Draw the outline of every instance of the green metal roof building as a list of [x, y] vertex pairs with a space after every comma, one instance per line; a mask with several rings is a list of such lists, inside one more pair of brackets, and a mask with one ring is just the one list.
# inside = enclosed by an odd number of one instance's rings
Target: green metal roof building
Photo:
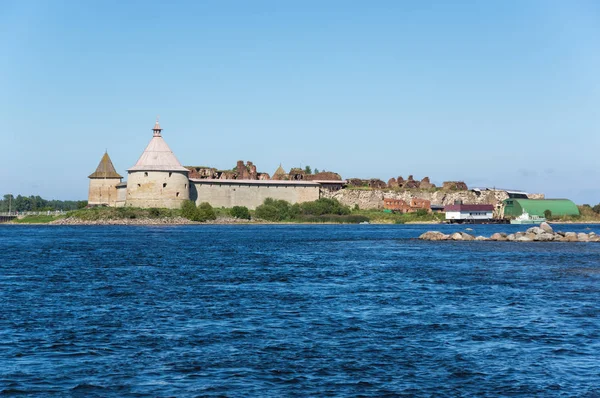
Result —
[[503, 200], [504, 208], [504, 217], [517, 217], [526, 212], [530, 215], [534, 215], [544, 217], [544, 212], [550, 209], [552, 216], [579, 215], [580, 213], [578, 207], [571, 200], [565, 199], [511, 199]]

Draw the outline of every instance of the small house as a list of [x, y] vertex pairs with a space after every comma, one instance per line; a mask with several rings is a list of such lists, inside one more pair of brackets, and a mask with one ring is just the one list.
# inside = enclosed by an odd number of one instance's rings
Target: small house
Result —
[[493, 219], [494, 206], [490, 204], [469, 205], [463, 204], [445, 205], [445, 218], [452, 223], [478, 223]]

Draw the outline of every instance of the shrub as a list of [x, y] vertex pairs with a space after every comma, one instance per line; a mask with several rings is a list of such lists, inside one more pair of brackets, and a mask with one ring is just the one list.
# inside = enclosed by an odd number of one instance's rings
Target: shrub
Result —
[[241, 219], [245, 219], [250, 220], [251, 218], [248, 208], [244, 206], [234, 206], [230, 211], [230, 215], [235, 218]]
[[[135, 209], [124, 207], [120, 207], [122, 208], [117, 208], [116, 217], [118, 219], [123, 218], [136, 219], [137, 217], [137, 213]], [[108, 214], [109, 218], [115, 218], [110, 213]], [[99, 208], [94, 209], [97, 213], [100, 211]]]
[[196, 205], [193, 201], [189, 200], [187, 200], [182, 203], [181, 210], [181, 216], [190, 220], [192, 220], [197, 210]]
[[282, 221], [288, 219], [290, 215], [290, 203], [286, 201], [282, 200], [275, 200], [271, 198], [267, 198], [262, 205], [258, 206], [255, 213], [256, 217], [269, 221]]
[[544, 212], [544, 217], [549, 220], [552, 218], [552, 214], [551, 210], [547, 209]]
[[149, 210], [149, 216], [153, 218], [161, 217], [160, 216], [161, 214], [160, 209], [156, 208], [152, 208], [150, 209]]
[[594, 206], [593, 205], [592, 210], [596, 213], [600, 213], [600, 204], [598, 204]]
[[416, 215], [420, 217], [425, 216], [429, 213], [428, 212], [426, 209], [419, 209], [416, 211]]
[[350, 214], [350, 209], [347, 207], [339, 203], [336, 199], [321, 198], [315, 201], [302, 203], [300, 206], [301, 213], [307, 215], [322, 215], [327, 214], [346, 215]]
[[204, 222], [210, 220], [214, 220], [217, 218], [214, 210], [210, 204], [206, 202], [202, 202], [197, 208], [191, 221], [195, 221]]
[[301, 214], [301, 208], [299, 204], [297, 203], [295, 204], [290, 206], [288, 212], [288, 217], [292, 219], [296, 218], [297, 217]]
[[276, 221], [293, 220], [301, 222], [332, 222], [355, 223], [369, 220], [361, 215], [359, 218], [345, 218], [340, 216], [349, 216], [351, 212], [349, 207], [343, 205], [335, 199], [322, 198], [312, 202], [307, 202], [292, 205], [288, 202], [283, 200], [275, 200], [271, 198], [266, 198], [264, 203], [256, 208], [255, 217], [269, 221]]
[[268, 221], [279, 221], [283, 220], [280, 211], [274, 205], [264, 204], [257, 207], [255, 213], [256, 217]]

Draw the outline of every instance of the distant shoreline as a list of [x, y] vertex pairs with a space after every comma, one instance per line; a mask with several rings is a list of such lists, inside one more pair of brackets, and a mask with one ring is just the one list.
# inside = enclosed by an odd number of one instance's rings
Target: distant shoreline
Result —
[[[196, 222], [185, 219], [169, 220], [171, 219], [141, 219], [125, 220], [121, 219], [113, 220], [108, 220], [86, 221], [75, 219], [62, 219], [46, 223], [22, 223], [10, 222], [0, 223], [0, 226], [4, 225], [17, 226], [120, 226], [177, 226], [220, 225], [362, 225], [357, 223], [312, 222], [284, 222], [254, 221], [231, 219], [219, 219], [212, 221], [200, 222]], [[430, 221], [413, 221], [400, 224], [381, 222], [370, 222], [365, 225], [450, 225], [442, 222]], [[552, 225], [570, 225], [574, 224], [589, 225], [600, 225], [600, 221], [564, 221], [560, 222], [548, 222]], [[474, 224], [452, 224], [456, 227], [472, 227]], [[493, 225], [491, 224], [475, 224], [478, 225]]]

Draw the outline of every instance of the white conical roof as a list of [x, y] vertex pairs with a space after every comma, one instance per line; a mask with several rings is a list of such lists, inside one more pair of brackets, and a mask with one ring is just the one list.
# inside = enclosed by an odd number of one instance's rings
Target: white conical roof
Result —
[[183, 171], [188, 172], [189, 170], [182, 166], [161, 135], [161, 129], [157, 121], [154, 130], [154, 135], [146, 148], [135, 165], [127, 171]]

